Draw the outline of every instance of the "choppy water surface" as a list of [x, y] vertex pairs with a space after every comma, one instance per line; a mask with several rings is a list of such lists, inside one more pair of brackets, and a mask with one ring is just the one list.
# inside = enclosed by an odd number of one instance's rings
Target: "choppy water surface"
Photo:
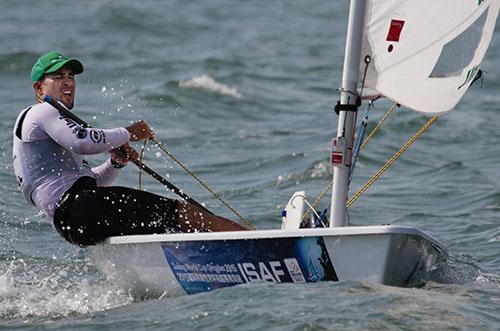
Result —
[[[259, 228], [278, 228], [280, 209], [295, 190], [306, 189], [313, 199], [332, 178], [328, 163], [329, 142], [336, 129], [336, 117], [332, 111], [340, 82], [348, 2], [324, 1], [237, 1], [215, 0], [207, 2], [165, 1], [135, 1], [37, 2], [6, 0], [0, 15], [1, 44], [0, 53], [1, 136], [0, 147], [0, 327], [7, 329], [201, 329], [246, 329], [303, 330], [384, 328], [395, 329], [500, 329], [500, 126], [497, 121], [500, 115], [500, 35], [498, 30], [482, 67], [488, 72], [482, 89], [473, 86], [456, 110], [442, 117], [350, 210], [351, 223], [362, 225], [387, 223], [417, 226], [447, 244], [451, 259], [437, 268], [414, 288], [396, 288], [353, 282], [294, 285], [263, 284], [226, 289], [195, 296], [147, 299], [134, 297], [99, 273], [85, 250], [71, 246], [59, 238], [49, 223], [24, 201], [15, 183], [11, 163], [11, 130], [18, 111], [34, 102], [29, 77], [31, 66], [39, 54], [56, 48], [83, 61], [86, 71], [78, 77], [77, 109], [80, 115], [99, 127], [118, 127], [142, 117], [153, 124], [159, 140]], [[359, 188], [427, 119], [403, 109], [398, 111], [361, 155], [352, 189]], [[145, 162], [221, 215], [232, 217], [224, 208], [164, 155], [150, 146]], [[118, 185], [137, 185], [137, 170], [130, 165], [118, 179]], [[371, 114], [370, 129], [391, 104], [381, 100]], [[142, 179], [147, 190], [166, 194], [165, 190], [147, 177]]]

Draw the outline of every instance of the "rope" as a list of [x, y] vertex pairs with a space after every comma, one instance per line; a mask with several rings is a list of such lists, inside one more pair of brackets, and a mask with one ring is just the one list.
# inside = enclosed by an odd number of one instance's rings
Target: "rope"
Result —
[[373, 103], [369, 102], [367, 106], [362, 120], [360, 125], [359, 125], [354, 146], [350, 171], [349, 174], [349, 186], [352, 180], [352, 179], [359, 155], [359, 153], [361, 150], [361, 146], [364, 140], [365, 135], [368, 122], [370, 109], [373, 107]]
[[306, 220], [316, 207], [322, 199], [327, 192], [329, 192], [333, 184], [333, 181], [330, 181], [329, 183], [312, 204], [304, 215], [302, 219], [305, 220]]
[[[364, 143], [361, 145], [360, 150], [365, 149], [363, 148], [367, 145], [366, 144], [371, 138], [380, 128], [390, 114], [400, 106], [399, 104], [394, 104], [384, 115], [382, 119], [378, 122], [374, 129], [370, 132], [369, 136], [365, 139]], [[303, 220], [307, 219], [313, 210], [319, 203], [323, 198], [326, 193], [330, 191], [333, 184], [333, 180], [328, 182], [329, 183], [312, 204], [312, 208], [310, 207], [304, 215]]]
[[365, 66], [362, 82], [359, 96], [362, 97], [364, 88], [365, 86], [365, 82], [367, 74], [367, 72], [369, 65], [371, 61], [371, 58], [368, 54], [366, 57], [365, 55], [364, 61], [366, 65]]
[[349, 208], [369, 187], [395, 162], [420, 136], [422, 134], [439, 118], [436, 116], [432, 116], [428, 121], [414, 136], [410, 138], [406, 144], [387, 161], [375, 175], [370, 178], [366, 184], [347, 202], [346, 207]]
[[366, 138], [360, 148], [360, 150], [363, 149], [368, 142], [378, 130], [388, 117], [393, 112], [398, 108], [400, 107], [400, 105], [396, 103], [386, 112], [382, 118], [377, 124], [376, 126], [370, 133]]
[[214, 191], [197, 176], [193, 173], [181, 162], [171, 153], [158, 142], [154, 139], [150, 139], [156, 144], [156, 146], [166, 154], [174, 161], [188, 174], [193, 178], [200, 184], [208, 191], [227, 208], [233, 213], [242, 221], [247, 225], [253, 229], [255, 229], [251, 222], [246, 219], [239, 213], [227, 203]]

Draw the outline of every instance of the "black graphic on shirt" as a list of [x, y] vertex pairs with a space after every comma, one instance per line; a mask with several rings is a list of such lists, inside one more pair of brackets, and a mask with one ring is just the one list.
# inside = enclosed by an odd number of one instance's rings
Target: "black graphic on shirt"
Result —
[[70, 128], [74, 128], [77, 127], [81, 128], [81, 126], [72, 119], [65, 116], [60, 116], [59, 119], [64, 121], [66, 125]]
[[79, 124], [72, 119], [63, 115], [58, 118], [64, 121], [67, 126], [72, 129], [72, 132], [80, 139], [85, 139], [90, 132], [90, 138], [92, 142], [97, 144], [102, 142], [106, 144], [106, 139], [105, 134], [103, 130], [97, 129], [92, 129], [88, 130], [84, 127]]
[[91, 129], [90, 132], [90, 137], [93, 142], [96, 143], [104, 142], [105, 144], [105, 135], [103, 131], [99, 129]]
[[81, 127], [77, 129], [74, 129], [74, 133], [76, 133], [76, 136], [80, 139], [84, 139], [87, 135], [87, 130], [84, 128]]

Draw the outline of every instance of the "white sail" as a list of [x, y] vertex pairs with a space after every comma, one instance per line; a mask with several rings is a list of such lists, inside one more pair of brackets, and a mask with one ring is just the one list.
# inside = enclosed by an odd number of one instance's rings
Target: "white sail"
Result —
[[500, 0], [368, 0], [365, 22], [363, 48], [361, 59], [360, 73], [362, 81], [366, 67], [365, 60], [368, 56], [370, 61], [366, 73], [365, 84], [392, 100], [416, 111], [432, 114], [443, 113], [452, 109], [465, 93], [478, 71], [491, 39], [500, 7]]

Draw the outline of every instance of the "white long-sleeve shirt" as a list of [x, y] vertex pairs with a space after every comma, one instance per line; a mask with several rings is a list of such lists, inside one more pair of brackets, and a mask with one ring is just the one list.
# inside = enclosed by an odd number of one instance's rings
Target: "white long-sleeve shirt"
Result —
[[[40, 103], [31, 107], [23, 120], [21, 133], [23, 142], [28, 142], [51, 139], [66, 149], [70, 151], [75, 159], [85, 163], [83, 155], [107, 152], [128, 142], [131, 134], [124, 128], [109, 129], [85, 128], [70, 119], [60, 115], [57, 109], [46, 103]], [[78, 178], [89, 175], [89, 172], [82, 171], [78, 173], [70, 173], [54, 174], [35, 188], [32, 194], [32, 199], [36, 206], [52, 219], [56, 208], [56, 204], [62, 196], [74, 183]], [[101, 165], [92, 169], [91, 173], [96, 180], [98, 186], [107, 186], [111, 184], [118, 174], [118, 169], [111, 167], [110, 159]]]

